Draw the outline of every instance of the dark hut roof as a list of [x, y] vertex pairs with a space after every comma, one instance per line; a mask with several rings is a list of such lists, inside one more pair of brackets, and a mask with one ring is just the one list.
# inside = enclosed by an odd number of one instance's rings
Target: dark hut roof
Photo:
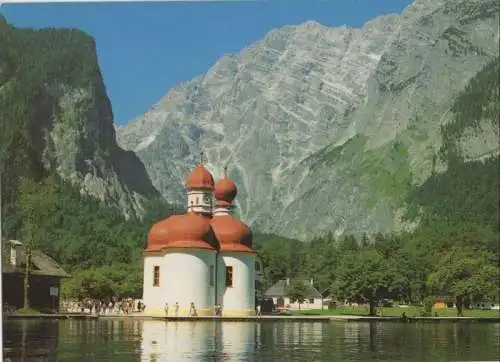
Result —
[[[65, 271], [62, 268], [55, 260], [39, 250], [32, 250], [32, 266], [31, 274], [36, 275], [60, 277], [70, 277], [70, 275]], [[2, 264], [2, 273], [24, 273], [25, 253], [25, 248], [21, 245], [16, 247], [20, 264], [19, 266], [13, 266], [10, 262], [10, 244], [8, 241], [4, 241], [2, 247], [3, 248], [2, 253], [3, 257]]]
[[[263, 295], [268, 298], [277, 297], [283, 297], [287, 296], [287, 289], [286, 280], [280, 280], [268, 289]], [[315, 288], [311, 285], [309, 281], [303, 281], [306, 288], [305, 293], [305, 298], [321, 298], [322, 296], [320, 292]]]

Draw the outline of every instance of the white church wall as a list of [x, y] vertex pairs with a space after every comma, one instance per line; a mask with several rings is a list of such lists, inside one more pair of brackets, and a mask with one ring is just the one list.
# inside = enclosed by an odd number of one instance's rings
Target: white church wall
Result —
[[[162, 273], [163, 257], [154, 255], [155, 256], [144, 256], [143, 277], [143, 302], [147, 308], [152, 307], [154, 308], [159, 301], [161, 301], [162, 295], [161, 287], [164, 283], [162, 279]], [[153, 286], [154, 276], [154, 267], [157, 266], [160, 268], [160, 282], [158, 287]]]
[[[144, 272], [145, 276], [144, 285], [144, 303], [146, 307], [145, 314], [165, 316], [165, 303], [169, 306], [168, 315], [175, 316], [175, 303], [179, 304], [178, 316], [188, 316], [191, 302], [195, 304], [198, 315], [213, 315], [215, 285], [211, 285], [210, 271], [215, 269], [215, 250], [185, 249], [184, 250], [174, 251], [169, 250], [160, 260], [160, 287], [154, 287], [152, 278], [154, 265], [152, 261], [146, 263]], [[158, 263], [157, 258], [153, 261]]]
[[[218, 286], [218, 303], [223, 306], [223, 315], [227, 316], [236, 315], [254, 315], [255, 313], [255, 255], [247, 253], [227, 252], [221, 252], [218, 256], [218, 276], [217, 280]], [[226, 286], [226, 267], [232, 267], [233, 273], [233, 281], [232, 286]]]

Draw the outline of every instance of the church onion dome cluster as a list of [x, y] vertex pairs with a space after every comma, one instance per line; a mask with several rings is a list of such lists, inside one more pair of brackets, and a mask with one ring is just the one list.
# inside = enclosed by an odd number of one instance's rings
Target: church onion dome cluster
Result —
[[226, 176], [215, 183], [212, 174], [200, 163], [188, 176], [186, 180], [186, 190], [203, 190], [212, 191], [216, 201], [215, 206], [220, 211], [213, 217], [208, 217], [192, 212], [188, 212], [182, 215], [174, 215], [153, 225], [148, 235], [148, 244], [147, 251], [160, 251], [173, 248], [186, 249], [209, 249], [221, 251], [247, 252], [252, 253], [256, 252], [252, 249], [252, 233], [246, 224], [233, 217], [229, 211], [237, 194], [237, 188], [234, 182]]

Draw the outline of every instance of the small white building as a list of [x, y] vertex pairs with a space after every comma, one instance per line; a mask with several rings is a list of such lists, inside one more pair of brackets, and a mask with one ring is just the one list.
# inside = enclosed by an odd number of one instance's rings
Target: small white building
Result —
[[193, 305], [197, 315], [213, 315], [217, 305], [222, 307], [222, 316], [255, 315], [256, 253], [252, 247], [252, 234], [248, 226], [231, 215], [232, 203], [237, 194], [236, 184], [226, 176], [214, 184], [212, 176], [201, 163], [187, 178], [187, 213], [180, 215], [174, 215], [153, 225], [148, 235], [148, 246], [144, 253], [143, 301], [145, 306], [145, 314], [163, 316], [186, 316], [191, 314]]
[[289, 278], [279, 281], [269, 288], [264, 294], [264, 298], [272, 298], [274, 305], [279, 309], [302, 309], [322, 309], [323, 299], [321, 293], [314, 287], [312, 278], [310, 281], [302, 281], [305, 286], [305, 301], [299, 307], [299, 302], [292, 302], [288, 295], [288, 288], [290, 284], [290, 280]]

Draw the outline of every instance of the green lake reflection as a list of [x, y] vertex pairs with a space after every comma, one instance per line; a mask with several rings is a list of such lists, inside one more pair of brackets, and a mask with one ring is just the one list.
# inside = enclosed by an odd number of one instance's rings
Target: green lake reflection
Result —
[[89, 362], [94, 361], [120, 362], [135, 361], [273, 361], [474, 361], [500, 361], [500, 324], [478, 323], [417, 323], [319, 322], [265, 321], [261, 323], [245, 322], [219, 322], [215, 321], [175, 322], [100, 319], [92, 321], [12, 320], [4, 321], [4, 362], [67, 361]]

